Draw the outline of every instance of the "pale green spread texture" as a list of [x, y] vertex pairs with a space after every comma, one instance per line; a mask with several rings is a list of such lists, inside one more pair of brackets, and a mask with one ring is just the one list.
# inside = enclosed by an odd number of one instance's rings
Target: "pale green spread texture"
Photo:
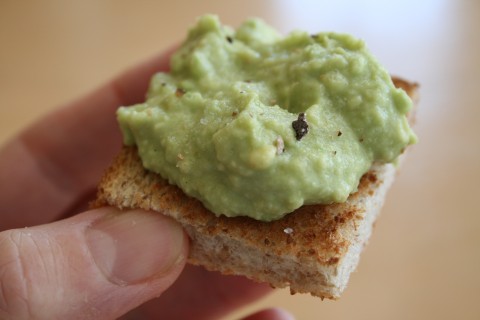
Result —
[[[170, 73], [158, 73], [152, 79], [146, 103], [118, 109], [118, 118], [126, 145], [136, 145], [145, 168], [156, 172], [189, 195], [196, 198], [217, 215], [236, 216], [243, 215], [266, 221], [277, 219], [305, 204], [326, 204], [345, 201], [350, 194], [356, 191], [360, 178], [371, 166], [374, 161], [393, 162], [407, 145], [414, 143], [416, 139], [407, 122], [406, 115], [413, 105], [404, 90], [394, 88], [389, 75], [370, 54], [362, 41], [345, 34], [294, 32], [284, 37], [260, 20], [248, 20], [236, 30], [221, 25], [216, 16], [203, 16], [190, 31], [186, 40], [172, 57]], [[294, 129], [294, 121], [309, 128], [301, 133]]]

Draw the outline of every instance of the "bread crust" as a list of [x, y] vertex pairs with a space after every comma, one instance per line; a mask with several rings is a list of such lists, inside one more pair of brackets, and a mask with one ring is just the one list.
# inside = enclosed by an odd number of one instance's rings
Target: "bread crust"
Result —
[[[162, 213], [173, 218], [182, 224], [191, 239], [190, 263], [226, 274], [243, 275], [258, 282], [268, 282], [271, 286], [280, 288], [290, 287], [291, 292], [309, 293], [317, 297], [334, 299], [338, 298], [346, 286], [350, 274], [357, 266], [360, 254], [370, 235], [373, 224], [380, 211], [387, 191], [394, 179], [396, 168], [391, 164], [376, 164], [362, 177], [357, 192], [351, 195], [345, 203], [325, 205], [305, 205], [279, 220], [268, 222], [258, 221], [248, 217], [234, 217], [216, 216], [204, 207], [201, 202], [184, 194], [178, 187], [171, 185], [158, 175], [143, 168], [135, 147], [124, 147], [105, 174], [98, 187], [97, 199], [92, 203], [92, 207], [113, 206], [123, 209], [139, 208]], [[393, 78], [395, 85], [403, 89], [416, 101], [417, 85], [398, 78]]]

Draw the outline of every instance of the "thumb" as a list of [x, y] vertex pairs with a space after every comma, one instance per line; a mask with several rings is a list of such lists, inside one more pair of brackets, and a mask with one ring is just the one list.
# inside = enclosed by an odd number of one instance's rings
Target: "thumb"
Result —
[[65, 220], [46, 225], [30, 228], [11, 230], [0, 233], [0, 319], [114, 319], [143, 303], [158, 296], [172, 284], [183, 269], [188, 253], [188, 241], [180, 225], [171, 219], [160, 214], [136, 210], [122, 212], [113, 208], [102, 208], [89, 211]]

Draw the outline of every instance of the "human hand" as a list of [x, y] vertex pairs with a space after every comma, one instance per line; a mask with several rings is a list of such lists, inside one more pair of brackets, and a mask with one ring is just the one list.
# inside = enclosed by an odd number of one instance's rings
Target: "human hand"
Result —
[[[115, 111], [118, 106], [136, 103], [143, 99], [150, 77], [154, 72], [167, 70], [171, 51], [132, 69], [91, 94], [56, 111], [37, 122], [0, 149], [0, 293], [0, 319], [114, 319], [124, 315], [125, 319], [215, 319], [259, 298], [272, 290], [266, 285], [253, 283], [242, 277], [225, 276], [196, 267], [185, 265], [189, 248], [188, 239], [179, 225], [171, 219], [160, 214], [135, 210], [121, 212], [113, 207], [85, 211], [100, 176], [120, 148], [121, 137], [115, 119]], [[265, 319], [291, 319], [282, 311], [271, 309], [252, 315], [248, 320]]]

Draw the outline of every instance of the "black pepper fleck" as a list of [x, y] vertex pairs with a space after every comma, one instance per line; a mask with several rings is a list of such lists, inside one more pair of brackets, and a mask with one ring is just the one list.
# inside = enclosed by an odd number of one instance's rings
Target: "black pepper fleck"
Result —
[[308, 122], [307, 124], [305, 113], [304, 114], [303, 112], [298, 115], [298, 119], [292, 122], [292, 126], [295, 132], [296, 137], [297, 141], [299, 141], [308, 133], [309, 129]]
[[185, 93], [185, 91], [183, 89], [179, 88], [178, 87], [175, 93], [176, 96], [178, 97], [182, 97]]
[[227, 36], [226, 39], [229, 43], [233, 43], [233, 38], [231, 36]]
[[342, 132], [340, 131], [338, 131], [337, 136], [341, 136], [342, 134]]

